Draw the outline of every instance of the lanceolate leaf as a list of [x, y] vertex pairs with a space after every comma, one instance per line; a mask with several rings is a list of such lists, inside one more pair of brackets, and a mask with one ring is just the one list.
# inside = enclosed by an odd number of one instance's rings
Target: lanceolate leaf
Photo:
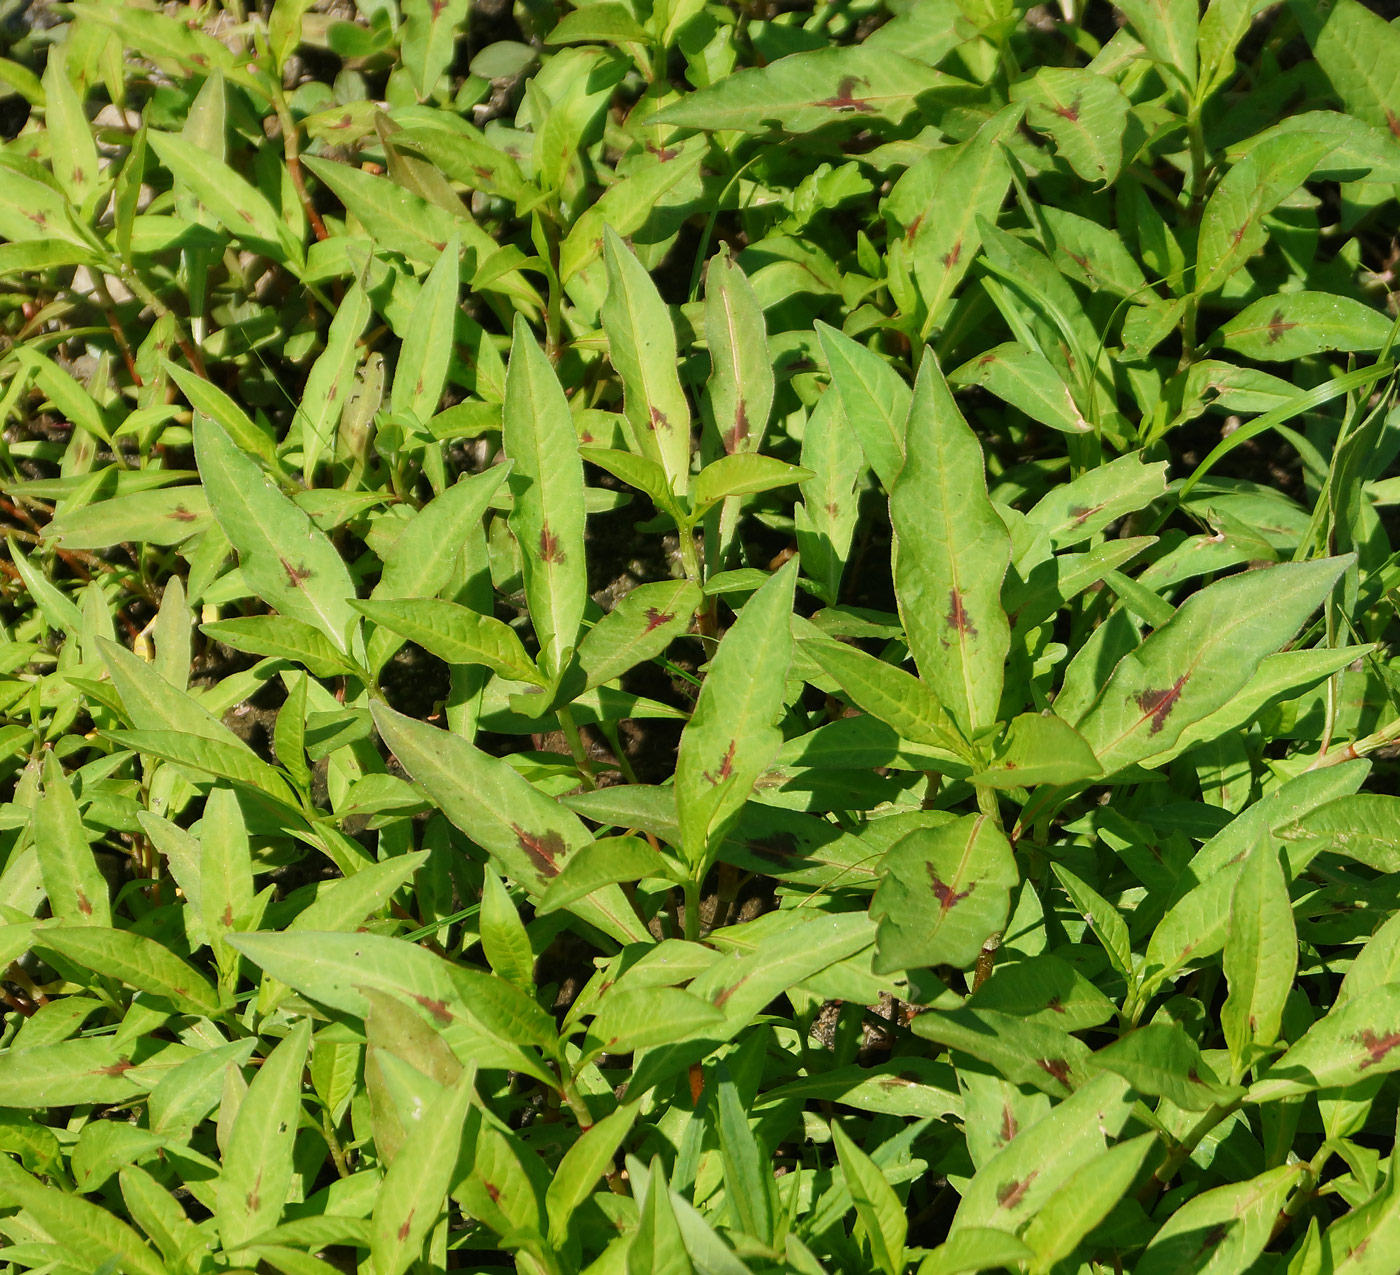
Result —
[[326, 537], [299, 508], [270, 482], [255, 463], [237, 449], [222, 428], [211, 420], [197, 416], [194, 429], [196, 454], [202, 479], [216, 519], [239, 554], [245, 579], [264, 597], [285, 614], [318, 627], [342, 651], [348, 650], [349, 635], [355, 616], [348, 603], [356, 593], [344, 562]]
[[517, 317], [507, 378], [502, 442], [513, 467], [508, 480], [515, 504], [508, 522], [523, 554], [526, 595], [541, 650], [541, 662], [547, 675], [558, 679], [576, 642], [587, 594], [584, 540], [583, 470], [570, 411], [551, 366], [522, 318]]
[[[445, 814], [480, 846], [497, 857], [516, 881], [538, 896], [563, 867], [569, 855], [591, 839], [581, 820], [534, 787], [503, 760], [489, 756], [463, 739], [376, 705], [373, 713], [383, 739], [411, 775], [436, 800]], [[650, 937], [618, 888], [609, 886], [569, 906], [574, 914], [622, 942], [646, 942]]]
[[1010, 630], [1000, 599], [1001, 584], [1010, 558], [1010, 541], [1005, 525], [987, 497], [984, 462], [980, 445], [958, 410], [932, 355], [925, 358], [909, 413], [906, 463], [890, 495], [890, 514], [895, 536], [893, 569], [900, 614], [920, 675], [966, 734], [996, 721]]
[[1276, 1060], [1248, 1091], [1248, 1101], [1258, 1104], [1320, 1089], [1344, 1086], [1400, 1068], [1400, 983], [1390, 983], [1371, 988], [1365, 995], [1348, 1000], [1312, 1026], [1282, 1057]]
[[654, 121], [679, 127], [761, 133], [777, 127], [789, 133], [804, 133], [837, 120], [854, 127], [865, 127], [873, 117], [900, 121], [914, 108], [915, 99], [936, 90], [958, 87], [962, 82], [898, 54], [853, 46], [794, 53], [763, 67], [731, 73], [713, 85], [664, 109]]
[[281, 1215], [294, 1171], [293, 1153], [301, 1103], [302, 1074], [310, 1039], [310, 1020], [303, 1017], [267, 1056], [253, 1078], [233, 1124], [216, 1188], [219, 1207], [220, 1230], [225, 1247], [234, 1247], [276, 1224]]
[[774, 380], [763, 313], [747, 277], [726, 251], [712, 258], [706, 273], [705, 330], [712, 366], [706, 392], [711, 420], [726, 454], [757, 450], [766, 429], [774, 395]]
[[667, 310], [647, 271], [611, 228], [604, 231], [608, 292], [600, 317], [608, 338], [610, 354], [624, 385], [624, 407], [636, 447], [642, 455], [662, 465], [673, 493], [683, 497], [688, 490], [690, 463], [690, 410], [677, 374], [675, 336]]
[[1247, 682], [1262, 659], [1284, 645], [1322, 601], [1347, 565], [1346, 559], [1327, 559], [1309, 563], [1289, 564], [1246, 572], [1218, 582], [1189, 597], [1170, 621], [1119, 662], [1094, 703], [1077, 725], [1108, 775], [1145, 757], [1159, 755], [1176, 740], [1187, 725], [1226, 704]]
[[687, 632], [702, 598], [700, 590], [693, 582], [682, 580], [641, 585], [629, 591], [585, 636], [579, 645], [577, 655], [589, 689], [615, 678], [640, 663], [663, 653], [675, 638]]
[[1223, 965], [1230, 992], [1221, 1010], [1221, 1023], [1237, 1071], [1242, 1071], [1248, 1045], [1270, 1047], [1280, 1031], [1284, 1006], [1296, 972], [1298, 944], [1287, 882], [1272, 845], [1267, 841], [1255, 847], [1240, 872], [1231, 903], [1229, 932], [1225, 942]]
[[49, 752], [44, 765], [44, 795], [34, 816], [34, 836], [41, 877], [53, 916], [76, 925], [111, 926], [108, 885], [93, 855], [73, 792], [57, 758]]
[[834, 328], [818, 321], [816, 330], [832, 376], [832, 390], [840, 399], [845, 422], [858, 438], [866, 460], [888, 491], [892, 487], [904, 463], [904, 438], [911, 394], [908, 387], [898, 374], [878, 355]]
[[693, 714], [682, 734], [676, 769], [676, 798], [684, 852], [693, 865], [704, 863], [714, 837], [721, 834], [746, 801], [754, 783], [781, 745], [781, 733], [775, 724], [782, 709], [785, 682], [791, 658], [790, 614], [798, 566], [794, 560], [773, 575], [750, 599], [714, 655]]
[[351, 392], [358, 355], [358, 342], [371, 313], [370, 302], [359, 282], [354, 282], [346, 293], [329, 327], [325, 347], [308, 374], [300, 410], [303, 475], [309, 484], [321, 462], [331, 450], [343, 408]]
[[455, 603], [434, 599], [417, 599], [356, 602], [354, 607], [377, 625], [416, 643], [449, 664], [464, 665], [479, 664], [512, 679], [541, 684], [542, 678], [512, 628], [491, 616], [482, 615]]

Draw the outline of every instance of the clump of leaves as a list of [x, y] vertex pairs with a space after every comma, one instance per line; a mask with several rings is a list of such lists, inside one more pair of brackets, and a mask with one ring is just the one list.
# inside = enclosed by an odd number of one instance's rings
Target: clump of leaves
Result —
[[9, 29], [0, 71], [0, 377], [6, 533], [0, 804], [0, 1265], [70, 1275], [352, 1271], [695, 1272], [1391, 1272], [1400, 1231], [1394, 1083], [1400, 1060], [1396, 619], [1393, 236], [1400, 171], [1400, 30], [1361, 4], [946, 0], [484, 6], [453, 0], [181, 8], [79, 0]]

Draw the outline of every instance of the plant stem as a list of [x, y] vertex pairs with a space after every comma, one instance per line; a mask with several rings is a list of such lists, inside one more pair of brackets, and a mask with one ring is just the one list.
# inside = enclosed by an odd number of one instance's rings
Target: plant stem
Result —
[[684, 896], [684, 936], [687, 941], [698, 941], [700, 934], [700, 882], [689, 878], [683, 886]]
[[562, 706], [557, 709], [556, 714], [562, 731], [568, 743], [572, 757], [584, 784], [590, 790], [597, 787], [591, 763], [579, 729], [568, 706]]

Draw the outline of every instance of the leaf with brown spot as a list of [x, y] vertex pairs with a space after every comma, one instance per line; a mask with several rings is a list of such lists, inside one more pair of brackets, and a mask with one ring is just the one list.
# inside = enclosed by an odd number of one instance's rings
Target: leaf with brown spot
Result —
[[588, 690], [620, 676], [630, 669], [663, 653], [675, 639], [689, 630], [694, 613], [703, 601], [699, 588], [687, 579], [643, 584], [625, 594], [579, 643], [577, 661], [585, 676]]
[[1009, 843], [985, 816], [975, 815], [946, 821], [908, 834], [893, 844], [882, 862], [882, 880], [871, 903], [870, 914], [878, 923], [876, 954], [872, 967], [879, 973], [944, 964], [967, 968], [976, 960], [985, 942], [1005, 924], [1010, 905], [1010, 891], [1018, 876]]
[[1287, 643], [1321, 602], [1349, 562], [1343, 557], [1252, 570], [1220, 580], [1189, 596], [1172, 617], [1118, 663], [1095, 700], [1075, 725], [1108, 775], [1132, 763], [1150, 761], [1158, 765], [1173, 756], [1186, 728], [1227, 705], [1249, 681], [1263, 659]]
[[528, 325], [517, 315], [506, 381], [502, 443], [514, 466], [507, 480], [515, 502], [507, 521], [522, 551], [525, 590], [529, 613], [539, 641], [541, 667], [555, 685], [566, 669], [569, 654], [578, 642], [587, 592], [584, 540], [585, 513], [583, 468], [572, 417], [555, 372]]
[[476, 1066], [465, 1066], [453, 1085], [442, 1089], [408, 1133], [393, 1159], [376, 1194], [370, 1226], [370, 1253], [375, 1275], [403, 1275], [420, 1255], [426, 1238], [441, 1216], [453, 1181], [470, 1110], [477, 1097], [475, 1089]]

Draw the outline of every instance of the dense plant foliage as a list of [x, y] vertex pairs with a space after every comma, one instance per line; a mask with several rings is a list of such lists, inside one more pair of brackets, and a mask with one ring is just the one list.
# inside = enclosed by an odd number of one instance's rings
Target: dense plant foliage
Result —
[[1395, 1070], [1400, 1068], [1400, 684], [1395, 657], [1399, 416], [1392, 408], [1400, 30], [1355, 0], [1066, 0], [1030, 9], [1014, 0], [594, 0], [569, 10], [542, 0], [279, 0], [260, 9], [84, 0], [8, 13], [0, 75], [0, 401], [5, 531], [0, 813], [0, 1269], [61, 1275], [479, 1271], [739, 1274], [746, 1271], [1391, 1275], [1400, 1249]]

